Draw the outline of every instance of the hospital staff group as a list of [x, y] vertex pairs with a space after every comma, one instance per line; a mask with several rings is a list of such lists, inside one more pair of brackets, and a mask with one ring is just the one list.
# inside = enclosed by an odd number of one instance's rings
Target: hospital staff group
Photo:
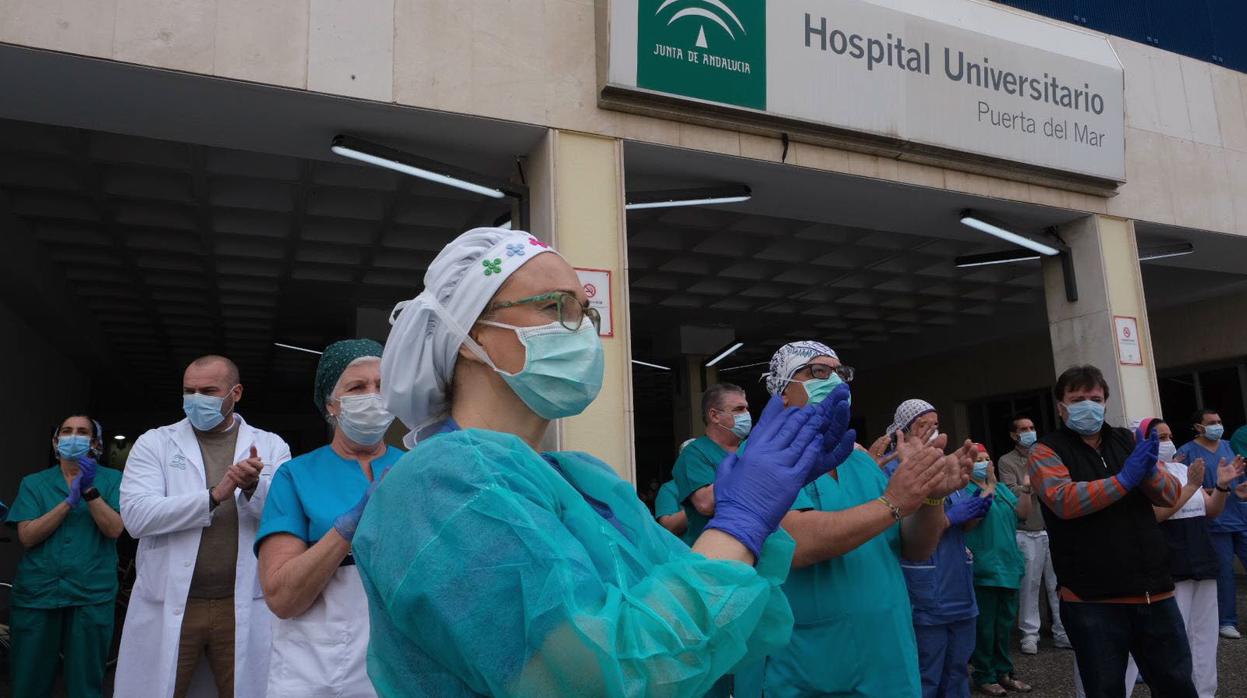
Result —
[[[604, 369], [598, 317], [572, 267], [553, 249], [526, 232], [480, 227], [455, 238], [430, 264], [421, 294], [397, 306], [386, 346], [365, 338], [340, 341], [325, 348], [315, 375], [312, 400], [331, 429], [329, 443], [293, 459], [284, 440], [243, 420], [243, 377], [228, 357], [206, 354], [187, 365], [183, 377], [183, 419], [139, 437], [122, 473], [100, 466], [101, 428], [84, 414], [66, 416], [51, 438], [56, 464], [25, 479], [9, 517], [26, 549], [14, 589], [14, 696], [48, 696], [61, 654], [70, 696], [101, 695], [117, 585], [115, 540], [124, 528], [138, 540], [137, 576], [122, 629], [116, 696], [688, 696], [953, 696], [968, 692], [967, 661], [978, 634], [975, 682], [986, 692], [1030, 689], [1013, 676], [1006, 645], [1024, 567], [1013, 536], [1032, 503], [998, 487], [985, 451], [969, 441], [950, 449], [933, 406], [919, 399], [903, 402], [877, 453], [859, 447], [848, 420], [852, 371], [831, 347], [809, 339], [778, 348], [764, 377], [771, 397], [754, 424], [743, 389], [726, 383], [708, 390], [702, 408], [707, 432], [678, 454], [674, 484], [660, 491], [659, 524], [628, 482], [590, 453], [539, 450], [551, 421], [583, 412], [602, 388]], [[1156, 437], [1103, 426], [1103, 377], [1091, 366], [1064, 375], [1056, 393], [1068, 428], [1044, 440], [1040, 501], [1055, 535], [1074, 528], [1112, 544], [1091, 517], [1064, 524], [1059, 486], [1094, 488], [1097, 507], [1161, 541], [1139, 485], [1156, 505], [1172, 505], [1175, 486], [1158, 465]], [[1165, 676], [1175, 695], [1192, 695], [1186, 636], [1167, 635], [1179, 669]], [[1111, 465], [1122, 472], [1091, 482], [1099, 431], [1112, 437]], [[1118, 596], [1134, 593], [1128, 574], [1136, 550], [1117, 551]], [[1173, 590], [1161, 556], [1151, 556], [1149, 591]], [[1077, 590], [1083, 614], [1098, 610], [1101, 591], [1089, 577]], [[408, 429], [405, 452], [383, 441], [396, 416]], [[1088, 650], [1091, 629], [1067, 624], [1077, 652]], [[1058, 576], [1074, 553], [1057, 537]], [[1083, 669], [1108, 687], [1114, 666]], [[1223, 469], [1218, 485], [1243, 472], [1241, 459]]]

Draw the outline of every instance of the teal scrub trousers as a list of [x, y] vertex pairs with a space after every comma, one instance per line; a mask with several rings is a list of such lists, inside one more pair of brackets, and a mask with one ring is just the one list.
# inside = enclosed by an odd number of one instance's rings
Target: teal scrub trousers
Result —
[[105, 667], [113, 635], [114, 619], [114, 602], [46, 609], [15, 606], [11, 608], [10, 630], [12, 642], [10, 671], [13, 682], [13, 698], [46, 698], [52, 695], [58, 667], [63, 655], [63, 669], [68, 698], [97, 698], [102, 695]]

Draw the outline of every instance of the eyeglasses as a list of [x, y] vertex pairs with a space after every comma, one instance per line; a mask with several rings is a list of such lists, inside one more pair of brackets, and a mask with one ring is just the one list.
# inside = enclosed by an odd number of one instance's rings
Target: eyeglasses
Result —
[[538, 310], [554, 318], [567, 330], [576, 331], [581, 327], [584, 318], [588, 317], [596, 330], [600, 330], [601, 317], [598, 311], [587, 304], [582, 305], [573, 294], [563, 291], [556, 291], [516, 300], [495, 303], [485, 308], [487, 312], [523, 305], [538, 305]]
[[837, 375], [846, 383], [852, 382], [856, 371], [853, 367], [841, 365], [835, 367], [819, 363], [812, 363], [801, 367], [793, 375], [804, 371], [808, 371], [812, 379], [825, 380], [831, 377], [833, 373]]

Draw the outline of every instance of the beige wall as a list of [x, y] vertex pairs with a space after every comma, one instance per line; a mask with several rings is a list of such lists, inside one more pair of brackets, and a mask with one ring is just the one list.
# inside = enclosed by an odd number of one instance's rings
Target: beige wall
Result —
[[[776, 162], [782, 151], [779, 138], [598, 109], [596, 18], [607, 0], [474, 0], [468, 3], [445, 0], [117, 0], [0, 0], [0, 41], [179, 70], [415, 106], [492, 117]], [[1247, 236], [1247, 75], [1124, 40], [1111, 39], [1126, 67], [1128, 184], [1112, 199], [798, 142], [790, 148], [789, 162], [804, 167]]]

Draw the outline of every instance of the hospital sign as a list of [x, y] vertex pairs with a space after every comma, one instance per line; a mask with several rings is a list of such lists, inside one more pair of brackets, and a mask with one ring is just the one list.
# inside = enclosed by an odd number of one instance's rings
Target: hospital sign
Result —
[[673, 98], [723, 113], [724, 107], [763, 121], [768, 118], [866, 134], [897, 147], [908, 143], [936, 153], [962, 153], [1117, 182], [1125, 181], [1124, 71], [1105, 37], [973, 0], [678, 0], [610, 0], [608, 91], [636, 96], [641, 104], [650, 97]]

